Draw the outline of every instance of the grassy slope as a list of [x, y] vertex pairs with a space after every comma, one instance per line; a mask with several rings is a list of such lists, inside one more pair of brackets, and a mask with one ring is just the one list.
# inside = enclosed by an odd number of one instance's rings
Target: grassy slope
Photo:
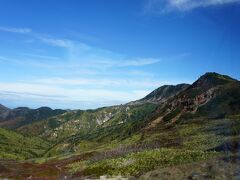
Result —
[[64, 114], [46, 119], [46, 120], [31, 124], [32, 125], [25, 126], [17, 130], [23, 133], [32, 133], [33, 135], [37, 135], [52, 141], [57, 142], [64, 140], [66, 138], [73, 136], [80, 136], [89, 132], [90, 131], [94, 131], [96, 135], [93, 139], [97, 140], [99, 132], [97, 131], [115, 131], [110, 134], [115, 133], [117, 137], [117, 135], [122, 136], [118, 133], [126, 134], [131, 132], [122, 131], [124, 132], [116, 131], [114, 129], [124, 126], [125, 128], [125, 122], [129, 121], [130, 123], [128, 129], [141, 124], [139, 120], [145, 119], [156, 109], [157, 105], [148, 103], [150, 104], [129, 106], [127, 105], [117, 106], [111, 107], [101, 108], [94, 110], [81, 111], [81, 110], [69, 112]]
[[109, 120], [113, 116], [120, 111], [122, 111], [124, 108], [120, 106], [115, 106], [117, 107], [98, 108], [100, 109], [92, 110], [85, 110], [87, 111], [78, 110], [65, 113], [61, 115], [52, 117], [42, 121], [25, 126], [17, 130], [23, 133], [27, 133], [31, 132], [34, 135], [42, 136], [43, 137], [53, 141], [58, 141], [65, 138], [80, 132], [95, 128], [97, 126], [102, 123], [104, 122], [102, 121]]
[[81, 152], [86, 151], [89, 149], [103, 146], [107, 143], [110, 147], [112, 141], [117, 142], [125, 139], [132, 136], [136, 132], [145, 126], [149, 120], [152, 114], [156, 110], [157, 105], [153, 104], [146, 104], [142, 105], [132, 106], [126, 109], [126, 107], [117, 112], [115, 116], [113, 116], [110, 120], [95, 128], [84, 131], [80, 131], [75, 135], [66, 138], [59, 141], [53, 148], [48, 151], [45, 156], [52, 156], [64, 154], [70, 154], [76, 152]]
[[50, 143], [47, 142], [37, 137], [33, 137], [20, 134], [13, 131], [0, 128], [0, 159], [14, 159], [21, 160], [26, 159], [39, 157], [41, 155], [50, 147]]
[[[174, 126], [170, 126], [166, 124], [162, 124], [148, 132], [144, 132], [145, 136], [144, 140], [139, 139], [132, 136], [118, 143], [129, 142], [123, 147], [112, 147], [112, 150], [97, 153], [90, 158], [75, 162], [68, 165], [69, 171], [74, 174], [89, 175], [95, 174], [97, 176], [105, 174], [116, 175], [120, 174], [125, 175], [133, 175], [137, 176], [154, 169], [158, 167], [165, 167], [202, 160], [210, 159], [213, 157], [225, 156], [223, 152], [219, 151], [215, 151], [215, 147], [219, 147], [229, 141], [240, 138], [240, 119], [218, 119], [214, 120], [202, 119], [196, 119], [190, 121], [179, 123]], [[227, 155], [232, 154], [228, 150]], [[144, 144], [147, 146], [140, 146]], [[153, 143], [156, 146], [152, 146]]]

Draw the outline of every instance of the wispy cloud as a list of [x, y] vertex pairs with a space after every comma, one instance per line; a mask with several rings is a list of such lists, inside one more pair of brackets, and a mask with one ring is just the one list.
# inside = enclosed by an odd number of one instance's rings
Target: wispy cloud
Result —
[[147, 2], [145, 5], [145, 11], [149, 12], [158, 13], [165, 13], [173, 11], [178, 11], [182, 12], [192, 10], [197, 8], [201, 8], [215, 6], [219, 6], [223, 5], [236, 3], [240, 3], [240, 0], [147, 0]]
[[168, 81], [155, 80], [141, 79], [133, 79], [115, 78], [105, 79], [94, 77], [96, 78], [74, 78], [50, 77], [45, 79], [34, 79], [22, 81], [10, 82], [0, 82], [0, 99], [3, 101], [13, 102], [22, 106], [29, 102], [37, 104], [39, 106], [46, 105], [57, 108], [94, 108], [102, 106], [110, 105], [114, 105], [124, 103], [138, 99], [144, 97], [154, 89], [162, 85], [167, 84], [176, 84], [180, 82], [168, 80]]
[[18, 28], [8, 27], [0, 26], [0, 31], [10, 32], [12, 33], [16, 33], [25, 34], [30, 33], [33, 31], [29, 28]]
[[[25, 34], [32, 32], [30, 35], [33, 39], [37, 40], [44, 44], [64, 49], [66, 51], [65, 62], [66, 64], [62, 65], [66, 67], [80, 67], [78, 66], [85, 67], [90, 67], [94, 66], [96, 68], [102, 68], [123, 67], [128, 67], [132, 66], [133, 67], [151, 65], [160, 62], [160, 59], [156, 58], [146, 57], [131, 57], [105, 49], [100, 48], [89, 45], [82, 42], [72, 40], [68, 39], [58, 38], [51, 37], [51, 36], [33, 32], [30, 28], [25, 28], [1, 27], [0, 25], [0, 30], [8, 32]], [[45, 55], [36, 55], [29, 53], [24, 54], [29, 57], [30, 55], [34, 59], [32, 63], [27, 63], [48, 68], [52, 65], [41, 64], [41, 62], [36, 62], [36, 59], [42, 58], [43, 59], [56, 60], [60, 58], [57, 58]], [[12, 61], [13, 62], [17, 62], [17, 60], [13, 60], [10, 58], [4, 58], [4, 60]], [[27, 58], [28, 62], [30, 58]], [[34, 41], [31, 42], [34, 43]]]
[[[109, 87], [114, 88], [118, 88], [123, 86], [124, 83], [124, 89], [130, 89], [134, 88], [139, 89], [153, 89], [167, 82], [159, 80], [152, 80], [141, 78], [134, 79], [130, 78], [103, 78], [93, 77], [95, 78], [69, 78], [57, 77], [54, 77], [50, 78], [33, 80], [33, 82], [34, 82], [46, 85], [53, 85], [60, 86], [71, 85], [84, 87], [88, 87], [90, 86], [100, 88], [98, 87], [104, 88]], [[176, 82], [170, 82], [170, 81], [166, 83], [176, 84]], [[141, 83], [138, 82], [141, 81]]]
[[128, 67], [132, 66], [133, 67], [149, 65], [155, 64], [161, 61], [159, 60], [161, 59], [149, 58], [138, 58], [132, 59], [122, 58], [124, 59], [114, 60], [106, 60], [94, 61], [94, 63], [105, 66], [106, 67]]
[[24, 104], [28, 101], [42, 103], [50, 105], [55, 103], [54, 107], [60, 108], [64, 103], [64, 106], [69, 105], [70, 108], [73, 103], [75, 107], [82, 108], [84, 107], [83, 102], [89, 106], [85, 108], [94, 107], [98, 107], [102, 105], [115, 105], [115, 103], [122, 103], [130, 101], [136, 98], [137, 99], [146, 95], [150, 91], [142, 90], [123, 91], [119, 90], [100, 89], [92, 88], [87, 89], [75, 88], [65, 88], [58, 86], [46, 84], [26, 83], [0, 83], [0, 98], [3, 100], [22, 101], [26, 102]]
[[72, 37], [74, 37], [81, 40], [93, 42], [98, 42], [100, 39], [92, 35], [87, 34], [82, 32], [71, 30], [66, 30], [67, 34], [68, 34]]
[[89, 45], [79, 42], [74, 41], [67, 39], [52, 38], [39, 36], [38, 38], [43, 42], [50, 45], [58, 47], [66, 48], [70, 50], [76, 49], [77, 48], [79, 50], [89, 50], [92, 48]]
[[34, 54], [24, 53], [23, 55], [30, 57], [39, 59], [54, 60], [58, 60], [61, 58], [58, 57], [46, 55], [38, 54]]
[[129, 61], [123, 62], [125, 63], [120, 64], [120, 66], [141, 66], [155, 64], [161, 61], [159, 60], [161, 59], [149, 58], [137, 58], [137, 59]]
[[25, 106], [27, 102], [35, 102], [36, 104], [47, 105], [54, 107], [60, 107], [59, 104], [66, 107], [78, 107], [82, 108], [84, 104], [89, 104], [88, 108], [99, 107], [105, 105], [112, 105], [132, 101], [143, 97], [152, 90], [164, 84], [176, 84], [176, 82], [170, 81], [166, 82], [159, 79], [154, 79], [154, 72], [151, 72], [151, 67], [147, 67], [161, 62], [163, 58], [147, 57], [142, 57], [132, 56], [93, 46], [79, 41], [37, 33], [27, 29], [7, 28], [0, 30], [12, 33], [18, 33], [22, 34], [29, 33], [28, 36], [34, 40], [25, 45], [33, 47], [31, 43], [36, 43], [37, 47], [41, 47], [43, 51], [34, 51], [21, 53], [5, 54], [0, 55], [0, 64], [12, 65], [17, 69], [31, 69], [25, 72], [29, 79], [26, 79], [27, 76], [14, 77], [13, 81], [4, 83], [5, 79], [0, 82], [0, 99], [17, 103], [22, 102]]
[[73, 45], [71, 41], [70, 40], [60, 39], [56, 39], [43, 37], [39, 37], [40, 40], [45, 43], [50, 45], [60, 47], [67, 48], [71, 48]]

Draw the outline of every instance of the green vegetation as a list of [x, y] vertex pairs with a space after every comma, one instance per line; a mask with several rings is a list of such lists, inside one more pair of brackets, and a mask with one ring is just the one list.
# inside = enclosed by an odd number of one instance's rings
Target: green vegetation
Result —
[[212, 72], [213, 73], [205, 73], [207, 74], [203, 75], [209, 79], [212, 79], [226, 82], [227, 81], [238, 81], [234, 79], [229, 76], [216, 73]]
[[[69, 137], [63, 140], [58, 142], [57, 145], [50, 149], [45, 155], [46, 157], [51, 156], [55, 156], [63, 153], [65, 154], [73, 152], [82, 152], [90, 150], [97, 145], [99, 146], [109, 144], [113, 141], [120, 143], [120, 141], [124, 140], [131, 137], [147, 124], [157, 106], [158, 105], [152, 104], [143, 104], [145, 105], [140, 105], [121, 108], [121, 111], [120, 111], [108, 121], [101, 126], [97, 126], [96, 128], [83, 131], [79, 130], [78, 134]], [[83, 142], [88, 142], [88, 145], [83, 145]]]
[[[124, 111], [124, 107], [120, 106], [115, 106], [117, 107], [101, 108], [94, 110], [88, 110], [84, 111], [80, 110], [73, 111], [57, 116], [52, 117], [40, 122], [34, 123], [30, 125], [21, 128], [19, 131], [25, 133], [31, 132], [35, 135], [39, 135], [52, 141], [59, 141], [70, 136], [74, 135], [78, 133], [85, 132], [98, 126], [110, 119], [116, 114], [120, 111]], [[32, 130], [36, 130], [37, 131], [32, 131]]]
[[51, 144], [37, 137], [33, 137], [19, 134], [15, 132], [9, 130], [3, 129], [0, 128], [0, 159], [9, 159], [22, 160], [31, 158], [35, 158], [40, 156], [49, 148]]
[[97, 162], [86, 161], [82, 161], [68, 165], [72, 174], [78, 171], [83, 171], [84, 175], [94, 175], [98, 176], [106, 174], [111, 175], [119, 175], [117, 174], [126, 175], [132, 175], [136, 176], [153, 169], [157, 167], [164, 167], [174, 165], [201, 160], [207, 159], [211, 157], [216, 155], [218, 153], [212, 152], [207, 153], [202, 151], [194, 151], [182, 150], [170, 149], [160, 148], [162, 149], [149, 150], [141, 152], [132, 153], [127, 155], [123, 157], [112, 159], [107, 159]]
[[210, 101], [205, 105], [199, 108], [197, 112], [196, 111], [196, 116], [202, 117], [205, 116], [213, 118], [221, 118], [226, 117], [230, 115], [235, 115], [239, 114], [240, 106], [240, 83], [230, 83], [221, 88], [218, 96], [212, 100]]
[[[146, 122], [150, 116], [154, 111], [156, 109], [157, 105], [149, 103], [149, 104], [138, 105], [134, 106], [117, 106], [106, 108], [101, 108], [96, 110], [80, 111], [75, 111], [63, 114], [63, 115], [53, 117], [41, 122], [33, 124], [33, 125], [26, 127], [27, 132], [32, 129], [40, 129], [36, 131], [42, 136], [49, 139], [53, 141], [60, 141], [71, 136], [74, 141], [80, 137], [86, 140], [93, 139], [98, 142], [100, 139], [108, 141], [108, 138], [116, 138], [116, 136], [123, 137], [131, 135], [131, 131], [132, 132], [144, 126], [144, 122]], [[111, 133], [111, 136], [106, 135]]]
[[[151, 132], [145, 132], [144, 139], [145, 140], [141, 141], [141, 135], [137, 134], [128, 138], [123, 141], [118, 142], [118, 144], [125, 144], [127, 141], [129, 145], [119, 149], [117, 146], [112, 146], [112, 151], [106, 151], [106, 145], [105, 147], [106, 155], [99, 155], [96, 157], [92, 156], [87, 160], [83, 160], [69, 164], [68, 166], [69, 172], [74, 173], [80, 172], [85, 175], [94, 175], [98, 176], [106, 174], [111, 175], [131, 175], [138, 176], [144, 173], [159, 167], [164, 167], [203, 160], [224, 155], [222, 153], [209, 150], [220, 145], [233, 138], [238, 137], [239, 134], [235, 133], [230, 135], [222, 133], [227, 133], [230, 127], [234, 129], [230, 132], [240, 132], [239, 120], [219, 119], [215, 120], [201, 119], [195, 119], [185, 122], [179, 122], [174, 126], [162, 125], [151, 130]], [[159, 142], [161, 147], [173, 140], [180, 142], [178, 144], [174, 144], [169, 147], [167, 146], [164, 148], [151, 147], [151, 142], [154, 143]], [[146, 146], [140, 146], [143, 142]], [[132, 148], [137, 147], [137, 150]], [[139, 146], [136, 145], [137, 142]]]
[[[186, 124], [179, 125], [179, 135], [183, 140], [183, 144], [182, 144], [185, 149], [194, 150], [199, 150], [206, 151], [215, 147], [219, 145], [225, 141], [226, 137], [222, 135], [216, 135], [218, 134], [218, 130], [211, 131], [211, 129], [215, 128], [217, 126], [223, 125], [228, 120], [218, 120], [209, 122], [209, 121], [201, 119], [202, 120], [196, 120], [189, 123], [184, 123]], [[225, 127], [226, 131], [227, 127]]]
[[181, 110], [178, 108], [176, 109], [170, 113], [166, 115], [163, 119], [164, 122], [168, 122], [174, 118], [181, 113]]

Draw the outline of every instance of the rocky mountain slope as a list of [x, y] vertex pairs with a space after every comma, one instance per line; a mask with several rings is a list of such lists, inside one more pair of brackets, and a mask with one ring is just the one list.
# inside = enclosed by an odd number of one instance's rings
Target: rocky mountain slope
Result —
[[238, 114], [240, 110], [239, 106], [240, 102], [240, 82], [227, 76], [214, 73], [207, 73], [202, 76], [188, 88], [177, 95], [165, 103], [165, 105], [158, 108], [159, 115], [164, 117], [162, 119], [169, 120], [175, 120], [179, 118], [183, 118], [183, 119], [196, 117], [223, 118], [234, 114]]

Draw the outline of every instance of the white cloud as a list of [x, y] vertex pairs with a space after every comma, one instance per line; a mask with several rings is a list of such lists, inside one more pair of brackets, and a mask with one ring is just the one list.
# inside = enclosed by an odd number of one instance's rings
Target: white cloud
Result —
[[161, 61], [159, 59], [149, 58], [137, 58], [137, 59], [129, 61], [123, 62], [125, 63], [120, 64], [120, 66], [141, 66], [155, 64]]
[[40, 37], [39, 39], [43, 42], [53, 46], [61, 47], [66, 48], [71, 48], [73, 46], [71, 41], [62, 39], [56, 39], [50, 38]]
[[158, 80], [138, 79], [112, 78], [108, 79], [94, 78], [80, 78], [76, 79], [56, 77], [54, 78], [38, 79], [34, 79], [22, 81], [12, 82], [0, 82], [0, 99], [10, 101], [14, 100], [15, 102], [20, 101], [24, 103], [23, 105], [27, 102], [35, 102], [43, 106], [50, 106], [53, 104], [55, 105], [51, 107], [56, 107], [61, 108], [56, 103], [61, 103], [61, 107], [72, 107], [76, 103], [78, 105], [74, 107], [85, 108], [84, 104], [89, 104], [88, 108], [99, 107], [107, 105], [114, 105], [122, 103], [125, 103], [142, 98], [156, 88], [162, 85], [169, 84], [177, 84], [181, 81], [171, 81], [173, 80], [165, 81]]
[[47, 44], [50, 45], [63, 48], [67, 51], [67, 61], [75, 62], [76, 63], [77, 62], [81, 64], [81, 66], [90, 66], [106, 68], [117, 67], [138, 66], [142, 66], [154, 64], [155, 64], [161, 61], [160, 60], [155, 58], [137, 58], [125, 57], [125, 56], [108, 50], [95, 47], [88, 45], [84, 43], [74, 41], [66, 39], [58, 39], [42, 37], [38, 37], [42, 42]]
[[[38, 79], [34, 81], [34, 82], [42, 84], [46, 84], [61, 86], [69, 85], [78, 86], [90, 86], [88, 85], [95, 87], [109, 87], [116, 88], [123, 87], [123, 83], [124, 84], [124, 88], [149, 89], [155, 88], [161, 85], [163, 85], [163, 81], [155, 80], [143, 79], [142, 77], [138, 79], [135, 79], [129, 78], [130, 79], [124, 78], [77, 78], [79, 79], [73, 78], [69, 78], [53, 77], [55, 78]], [[138, 82], [141, 81], [141, 83]]]
[[[67, 107], [72, 103], [81, 102], [87, 102], [91, 104], [95, 104], [97, 108], [98, 107], [104, 104], [107, 105], [114, 105], [113, 102], [122, 102], [126, 103], [132, 100], [138, 99], [146, 95], [150, 91], [140, 90], [127, 91], [115, 90], [111, 90], [92, 88], [85, 89], [77, 88], [64, 88], [60, 86], [52, 85], [48, 84], [26, 83], [0, 83], [0, 99], [20, 101], [24, 100], [26, 102], [29, 100], [38, 102], [43, 105], [48, 105], [48, 103], [59, 102], [65, 103], [64, 106]], [[83, 103], [80, 107], [84, 107]]]
[[[34, 79], [26, 81], [12, 82], [0, 82], [0, 97], [1, 101], [9, 103], [16, 104], [16, 106], [34, 106], [48, 106], [56, 108], [78, 108], [82, 109], [121, 104], [125, 103], [142, 98], [156, 88], [162, 85], [167, 84], [178, 84], [180, 81], [165, 81], [137, 79], [135, 80], [131, 79], [127, 80], [123, 78], [124, 79], [105, 79], [83, 78], [77, 79], [59, 78], [55, 78], [41, 79]], [[110, 86], [110, 88], [105, 86]]]
[[[34, 39], [36, 39], [45, 44], [56, 47], [63, 48], [65, 52], [64, 62], [61, 62], [61, 64], [54, 64], [53, 67], [54, 68], [57, 66], [63, 66], [67, 68], [78, 67], [90, 67], [101, 68], [124, 67], [132, 66], [133, 67], [149, 65], [158, 63], [160, 60], [156, 58], [142, 57], [130, 57], [105, 49], [98, 48], [78, 41], [74, 41], [69, 39], [58, 38], [54, 38], [49, 36], [33, 32], [31, 35]], [[18, 64], [23, 63], [31, 65], [36, 65], [40, 67], [47, 67], [47, 68], [51, 67], [51, 64], [46, 65], [45, 63], [37, 62], [38, 58], [53, 60], [59, 60], [59, 58], [53, 57], [46, 55], [37, 55], [29, 53], [25, 53], [26, 56], [30, 56], [33, 58], [24, 58], [24, 61], [11, 58], [4, 58], [4, 59], [0, 57], [0, 60], [4, 60], [18, 63]], [[9, 28], [0, 26], [0, 30], [8, 32], [21, 33], [23, 34], [32, 32], [32, 30], [28, 28]]]
[[6, 27], [0, 26], [0, 31], [2, 31], [16, 33], [25, 34], [30, 33], [33, 31], [29, 28], [20, 28]]
[[[33, 103], [50, 106], [54, 104], [52, 107], [61, 107], [57, 104], [67, 107], [83, 107], [83, 104], [89, 104], [89, 107], [99, 107], [103, 105], [112, 105], [132, 101], [143, 97], [152, 90], [164, 84], [177, 84], [174, 82], [165, 82], [148, 77], [154, 77], [154, 71], [150, 74], [149, 70], [145, 70], [142, 66], [152, 65], [161, 62], [160, 58], [138, 57], [134, 57], [85, 44], [81, 42], [68, 39], [58, 38], [54, 38], [47, 35], [33, 33], [28, 34], [35, 40], [30, 43], [38, 42], [42, 43], [44, 51], [39, 51], [25, 52], [24, 54], [0, 55], [0, 64], [5, 63], [8, 65], [14, 64], [25, 69], [32, 69], [26, 73], [30, 79], [26, 80], [20, 75], [11, 83], [0, 83], [0, 98], [6, 101], [26, 104], [26, 102]], [[50, 45], [56, 48], [56, 51], [51, 51]], [[23, 29], [20, 33], [29, 32]], [[9, 32], [17, 33], [16, 29]], [[58, 57], [51, 56], [53, 54]]]
[[164, 13], [168, 12], [175, 11], [175, 10], [183, 12], [184, 11], [188, 11], [197, 8], [201, 8], [213, 6], [218, 6], [228, 4], [236, 3], [240, 3], [240, 0], [147, 0], [146, 6], [145, 7], [145, 11], [149, 11], [155, 13]]
[[79, 49], [83, 50], [87, 50], [91, 49], [90, 46], [87, 45], [83, 43], [77, 42], [72, 41], [67, 39], [58, 39], [43, 37], [40, 36], [39, 39], [43, 42], [50, 45], [54, 46], [59, 47], [70, 49], [78, 48]]
[[106, 60], [98, 61], [94, 61], [94, 63], [110, 67], [126, 67], [131, 66], [133, 67], [149, 65], [158, 63], [159, 62], [161, 61], [159, 59], [149, 58], [136, 58], [134, 59], [119, 59], [118, 61], [114, 60]]

